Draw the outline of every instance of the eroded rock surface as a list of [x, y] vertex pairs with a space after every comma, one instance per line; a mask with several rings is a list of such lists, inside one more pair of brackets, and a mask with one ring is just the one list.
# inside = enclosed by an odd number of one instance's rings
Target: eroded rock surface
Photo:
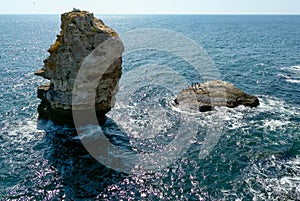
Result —
[[[61, 31], [53, 45], [49, 49], [50, 56], [44, 60], [44, 66], [34, 74], [50, 80], [49, 83], [38, 87], [38, 97], [43, 101], [38, 109], [40, 118], [50, 119], [59, 124], [72, 124], [73, 120], [72, 109], [84, 114], [87, 110], [91, 112], [95, 110], [98, 118], [103, 120], [107, 112], [114, 106], [115, 96], [117, 92], [118, 84], [122, 71], [122, 54], [124, 50], [123, 44], [114, 30], [108, 27], [100, 20], [95, 18], [92, 13], [85, 11], [72, 11], [61, 15]], [[75, 96], [76, 101], [73, 100]]]
[[231, 83], [218, 80], [210, 81], [203, 83], [195, 84], [187, 88], [180, 92], [174, 101], [174, 106], [180, 109], [190, 111], [198, 111], [203, 112], [212, 110], [214, 106], [226, 106], [231, 108], [236, 107], [240, 105], [255, 107], [259, 105], [259, 99], [255, 96], [250, 95], [246, 93], [239, 89]]

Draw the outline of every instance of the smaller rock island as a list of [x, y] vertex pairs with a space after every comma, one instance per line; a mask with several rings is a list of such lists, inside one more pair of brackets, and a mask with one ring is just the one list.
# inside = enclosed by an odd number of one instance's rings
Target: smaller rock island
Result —
[[[104, 22], [98, 19], [91, 13], [75, 9], [71, 12], [68, 12], [61, 15], [61, 31], [53, 45], [48, 50], [50, 56], [44, 60], [44, 66], [34, 74], [51, 81], [38, 87], [38, 96], [42, 101], [38, 108], [39, 118], [51, 120], [58, 124], [66, 124], [73, 125], [73, 119], [72, 110], [74, 111], [72, 99], [73, 91], [79, 70], [84, 65], [89, 74], [84, 76], [97, 77], [98, 80], [96, 88], [93, 92], [88, 90], [81, 96], [90, 97], [91, 101], [87, 101], [85, 105], [77, 106], [79, 113], [88, 114], [86, 111], [96, 112], [99, 122], [105, 121], [105, 114], [110, 111], [114, 104], [118, 87], [118, 83], [122, 73], [122, 54], [124, 50], [124, 46], [117, 33], [111, 28], [105, 25]], [[102, 48], [101, 44], [108, 40], [113, 41], [111, 47]], [[82, 83], [82, 88], [87, 89], [88, 80]], [[112, 55], [112, 51], [117, 59], [112, 58], [108, 58]], [[86, 58], [92, 54], [90, 60], [86, 62]], [[110, 59], [113, 61], [106, 66]], [[81, 87], [80, 83], [75, 87]], [[102, 72], [100, 75], [98, 72]]]
[[250, 95], [246, 93], [239, 89], [231, 83], [223, 81], [218, 80], [208, 81], [209, 82], [195, 84], [181, 91], [178, 95], [174, 101], [174, 106], [182, 110], [190, 111], [195, 112], [203, 112], [210, 111], [216, 106], [226, 106], [232, 108], [242, 105], [246, 106], [255, 107], [259, 105], [259, 99], [255, 96]]

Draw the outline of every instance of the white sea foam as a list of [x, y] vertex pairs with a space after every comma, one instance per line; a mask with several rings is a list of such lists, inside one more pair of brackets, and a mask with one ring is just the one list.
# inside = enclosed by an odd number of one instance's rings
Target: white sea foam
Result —
[[289, 67], [282, 67], [281, 70], [290, 71], [296, 72], [300, 72], [300, 66], [291, 66]]
[[296, 79], [288, 79], [285, 81], [292, 83], [298, 83], [299, 85], [300, 81], [300, 80]]
[[[298, 157], [287, 161], [283, 160], [278, 160], [275, 156], [271, 156], [268, 160], [263, 163], [255, 164], [251, 168], [246, 170], [247, 174], [247, 178], [245, 181], [249, 189], [249, 191], [253, 196], [255, 200], [300, 200], [300, 158]], [[279, 173], [274, 175], [274, 170]], [[291, 172], [294, 174], [291, 177]]]
[[[296, 116], [300, 115], [298, 107], [292, 105], [288, 105], [285, 101], [269, 96], [259, 96], [260, 104], [257, 108], [253, 108], [242, 106], [238, 106], [237, 108], [233, 108], [215, 107], [213, 111], [201, 113], [190, 113], [179, 109], [175, 107], [171, 108], [177, 112], [190, 115], [198, 119], [200, 125], [207, 125], [208, 118], [213, 118], [217, 115], [223, 115], [221, 118], [227, 129], [232, 130], [239, 129], [243, 127], [248, 127], [252, 126], [259, 127], [270, 130], [284, 129], [284, 127], [293, 124], [289, 120], [291, 116]], [[249, 118], [253, 118], [262, 114], [274, 114], [263, 119], [259, 120], [246, 121], [245, 119]], [[280, 119], [273, 119], [276, 117], [280, 117]]]
[[35, 121], [31, 119], [26, 119], [23, 121], [18, 121], [12, 122], [8, 120], [6, 120], [2, 122], [4, 126], [0, 130], [1, 131], [7, 133], [7, 137], [13, 139], [14, 144], [15, 143], [19, 143], [21, 145], [26, 144], [30, 142], [36, 141], [37, 139], [41, 140], [44, 136], [46, 131], [37, 127], [36, 121]]
[[292, 66], [291, 69], [296, 71], [300, 71], [300, 66]]
[[283, 126], [290, 124], [290, 122], [289, 121], [285, 121], [270, 119], [267, 119], [263, 120], [263, 126], [264, 128], [269, 130], [274, 131], [278, 129], [282, 129]]
[[277, 114], [281, 117], [286, 116], [287, 118], [291, 115], [299, 115], [300, 113], [299, 108], [296, 106], [288, 104], [284, 101], [274, 97], [268, 96], [261, 96], [259, 97], [260, 101], [260, 104], [257, 109], [258, 111], [256, 112], [268, 112], [274, 114], [276, 113]]
[[260, 63], [256, 64], [256, 66], [265, 66], [265, 64], [263, 63]]
[[[245, 127], [256, 127], [266, 129], [268, 130], [285, 129], [284, 127], [294, 123], [288, 120], [293, 116], [299, 116], [300, 114], [298, 107], [288, 104], [284, 101], [270, 96], [259, 96], [260, 104], [257, 108], [253, 108], [242, 106], [235, 108], [231, 108], [227, 109], [226, 116], [224, 119], [227, 123], [228, 129], [239, 129]], [[262, 119], [256, 119], [257, 116], [267, 116]], [[246, 119], [254, 119], [248, 122]]]
[[[247, 193], [249, 193], [253, 196], [253, 200], [300, 200], [300, 159], [299, 157], [288, 160], [284, 160], [273, 155], [261, 161], [258, 161], [247, 168], [244, 175], [246, 184], [249, 190]], [[281, 131], [282, 142], [270, 140], [269, 142], [277, 145], [286, 143], [285, 140], [295, 137], [295, 132], [285, 132], [287, 129], [298, 130], [299, 126], [298, 122], [292, 121], [291, 119], [299, 117], [300, 113], [299, 106], [288, 104], [284, 101], [274, 97], [266, 96], [259, 96], [260, 104], [257, 109], [248, 114], [253, 116], [256, 115], [266, 118], [250, 122], [248, 126], [254, 127], [262, 129], [266, 132], [265, 138], [267, 141], [268, 131]]]
[[283, 74], [282, 75], [281, 73], [277, 75], [282, 78], [288, 79], [292, 76]]
[[283, 78], [287, 80], [286, 81], [291, 83], [295, 83], [299, 84], [300, 82], [300, 66], [291, 66], [289, 67], [283, 67], [280, 69], [284, 72], [283, 73], [279, 73], [278, 76]]

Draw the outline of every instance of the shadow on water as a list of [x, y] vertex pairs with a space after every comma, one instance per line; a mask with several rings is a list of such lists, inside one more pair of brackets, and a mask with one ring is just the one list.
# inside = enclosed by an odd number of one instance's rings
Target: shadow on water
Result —
[[[128, 175], [111, 169], [102, 164], [89, 154], [79, 139], [78, 139], [76, 130], [72, 128], [65, 128], [52, 125], [50, 129], [45, 123], [45, 120], [40, 120], [37, 128], [45, 130], [46, 133], [44, 139], [45, 144], [41, 145], [48, 147], [44, 154], [44, 158], [49, 161], [49, 162], [58, 175], [53, 182], [57, 183], [57, 178], [61, 186], [56, 190], [60, 193], [55, 193], [57, 199], [82, 199], [95, 198], [103, 193], [109, 185], [115, 184], [125, 179]], [[101, 127], [105, 135], [113, 145], [131, 150], [128, 137], [125, 133], [121, 131], [112, 119], [107, 118], [107, 120]], [[118, 136], [116, 137], [116, 132]]]

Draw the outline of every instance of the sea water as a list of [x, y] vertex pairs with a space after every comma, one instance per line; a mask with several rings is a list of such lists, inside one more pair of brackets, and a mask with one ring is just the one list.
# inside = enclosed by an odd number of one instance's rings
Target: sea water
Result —
[[[95, 159], [85, 149], [73, 129], [54, 125], [53, 123], [37, 119], [37, 108], [40, 101], [36, 96], [37, 86], [46, 81], [32, 74], [43, 66], [43, 60], [49, 55], [46, 51], [54, 41], [60, 30], [60, 15], [1, 15], [0, 22], [0, 160], [0, 200], [74, 200], [78, 199], [121, 200], [256, 200], [300, 200], [300, 194], [300, 25], [300, 16], [239, 15], [98, 15], [97, 16], [120, 34], [121, 39], [131, 32], [141, 33], [145, 30], [151, 30], [153, 34], [162, 32], [165, 40], [176, 46], [179, 35], [195, 44], [210, 58], [210, 66], [220, 79], [231, 82], [248, 93], [258, 96], [261, 104], [256, 108], [248, 108], [241, 106], [234, 109], [216, 108], [216, 111], [200, 114], [186, 114], [173, 108], [171, 102], [179, 90], [191, 84], [206, 80], [197, 66], [173, 52], [156, 48], [137, 48], [132, 51], [126, 51], [123, 57], [123, 76], [120, 82], [120, 92], [117, 97], [116, 106], [108, 115], [108, 121], [100, 128], [114, 145], [127, 153], [133, 152], [141, 156], [151, 153], [161, 152], [167, 155], [165, 159], [172, 158], [167, 165], [162, 161], [150, 171], [124, 172], [109, 168]], [[137, 41], [154, 41], [158, 39], [148, 34], [139, 34]], [[169, 147], [175, 152], [183, 148], [187, 148], [173, 159]], [[194, 47], [178, 46], [178, 50], [194, 51]], [[93, 132], [92, 128], [87, 127], [85, 133]]]

